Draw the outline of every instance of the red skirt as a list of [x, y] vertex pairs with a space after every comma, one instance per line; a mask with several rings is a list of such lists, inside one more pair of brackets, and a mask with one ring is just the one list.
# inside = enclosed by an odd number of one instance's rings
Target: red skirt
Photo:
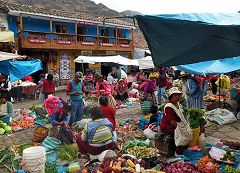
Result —
[[114, 149], [114, 145], [113, 142], [100, 147], [91, 146], [91, 145], [82, 140], [81, 136], [78, 136], [76, 141], [80, 152], [82, 154], [88, 154], [88, 153], [93, 155], [97, 155], [102, 153], [102, 152], [106, 150], [110, 150]]

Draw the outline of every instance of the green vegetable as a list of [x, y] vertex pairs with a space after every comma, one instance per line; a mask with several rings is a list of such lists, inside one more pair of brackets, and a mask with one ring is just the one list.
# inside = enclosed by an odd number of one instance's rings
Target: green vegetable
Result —
[[8, 125], [6, 123], [0, 123], [0, 128], [4, 128]]
[[5, 132], [6, 131], [2, 128], [0, 128], [0, 135], [3, 135]]
[[12, 130], [10, 126], [6, 126], [4, 129], [6, 133], [13, 131]]
[[62, 161], [66, 160], [67, 161], [72, 161], [76, 159], [77, 159], [78, 151], [79, 150], [77, 145], [75, 144], [63, 144], [62, 146], [61, 144], [58, 152], [58, 159], [62, 160]]
[[56, 163], [52, 163], [52, 164], [48, 162], [46, 162], [45, 167], [45, 173], [56, 173], [57, 171], [57, 167]]
[[0, 153], [0, 170], [4, 172], [13, 172], [19, 169], [20, 167], [20, 161], [15, 159], [15, 155], [14, 151], [11, 150], [7, 148], [8, 149], [1, 150]]
[[226, 173], [240, 173], [240, 170], [235, 170], [232, 166], [228, 165], [226, 165], [224, 169], [225, 172], [226, 170]]
[[18, 146], [16, 151], [17, 151], [18, 154], [21, 155], [23, 154], [23, 150], [32, 146], [31, 144], [23, 144], [19, 146]]
[[200, 109], [190, 109], [187, 111], [188, 119], [188, 120], [192, 129], [197, 128], [200, 126], [200, 121], [202, 117], [203, 119], [204, 113], [204, 111]]

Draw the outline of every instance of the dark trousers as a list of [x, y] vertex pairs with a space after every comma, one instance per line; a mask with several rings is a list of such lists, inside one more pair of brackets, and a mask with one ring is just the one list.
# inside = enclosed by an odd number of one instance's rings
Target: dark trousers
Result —
[[210, 80], [211, 82], [212, 88], [212, 92], [215, 96], [217, 93], [217, 85], [214, 83], [218, 80], [213, 79], [215, 80]]
[[125, 101], [129, 96], [128, 95], [125, 91], [121, 96], [121, 94], [117, 94], [116, 97], [117, 100]]

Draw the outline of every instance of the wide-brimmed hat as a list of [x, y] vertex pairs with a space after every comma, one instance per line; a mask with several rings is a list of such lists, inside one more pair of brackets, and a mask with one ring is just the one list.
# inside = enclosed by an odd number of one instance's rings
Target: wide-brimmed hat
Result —
[[119, 79], [118, 82], [119, 83], [123, 82], [125, 80], [123, 79]]
[[181, 70], [179, 78], [187, 77], [188, 75], [188, 74], [182, 71]]
[[169, 92], [169, 97], [173, 94], [182, 94], [182, 92], [177, 88], [179, 87], [172, 87], [171, 89], [170, 87], [168, 94]]
[[102, 78], [102, 75], [98, 72], [97, 72], [94, 74], [94, 78], [97, 79]]
[[75, 73], [75, 77], [76, 75], [79, 79], [83, 78], [83, 76], [82, 72], [79, 71]]

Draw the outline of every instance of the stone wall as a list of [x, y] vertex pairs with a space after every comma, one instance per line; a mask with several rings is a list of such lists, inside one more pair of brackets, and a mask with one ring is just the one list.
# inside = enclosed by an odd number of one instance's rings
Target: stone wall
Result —
[[0, 27], [6, 27], [7, 30], [8, 28], [7, 15], [6, 13], [0, 12]]

